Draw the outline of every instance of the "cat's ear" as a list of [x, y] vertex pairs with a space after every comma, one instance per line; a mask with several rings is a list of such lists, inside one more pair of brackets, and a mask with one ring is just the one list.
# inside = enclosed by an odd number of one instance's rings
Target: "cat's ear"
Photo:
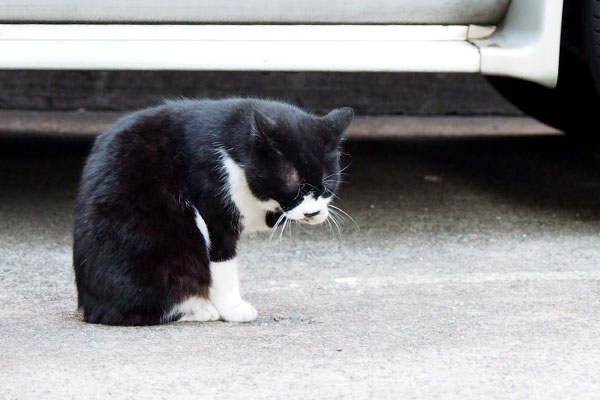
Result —
[[349, 126], [352, 121], [354, 116], [354, 112], [352, 108], [348, 107], [344, 107], [342, 108], [335, 109], [326, 114], [322, 119], [326, 126], [330, 134], [334, 140], [340, 140], [344, 135]]
[[254, 130], [257, 136], [263, 139], [268, 141], [272, 141], [272, 139], [276, 133], [277, 129], [276, 122], [271, 118], [263, 114], [258, 111], [254, 111]]
[[275, 133], [277, 128], [276, 123], [273, 119], [263, 114], [258, 111], [254, 111], [254, 120], [255, 126], [257, 133], [267, 136], [270, 136]]
[[255, 139], [256, 139], [272, 148], [274, 150], [279, 153], [279, 151], [276, 146], [274, 140], [277, 130], [277, 126], [275, 121], [271, 118], [263, 114], [258, 111], [254, 111], [254, 125]]

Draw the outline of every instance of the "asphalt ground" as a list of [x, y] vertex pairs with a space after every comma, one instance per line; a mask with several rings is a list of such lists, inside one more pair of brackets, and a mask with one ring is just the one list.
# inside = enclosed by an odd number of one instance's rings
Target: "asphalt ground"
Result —
[[259, 312], [259, 320], [246, 324], [220, 322], [172, 324], [154, 327], [109, 327], [83, 323], [77, 311], [71, 259], [72, 210], [80, 170], [91, 143], [89, 138], [3, 134], [0, 139], [0, 399], [138, 398], [143, 399], [190, 398], [560, 399], [597, 399], [600, 395], [600, 149], [557, 135], [511, 136], [393, 137], [350, 140], [346, 146], [347, 180], [336, 203], [355, 219], [338, 229], [294, 227], [280, 235], [256, 234], [246, 237], [241, 245], [242, 291]]

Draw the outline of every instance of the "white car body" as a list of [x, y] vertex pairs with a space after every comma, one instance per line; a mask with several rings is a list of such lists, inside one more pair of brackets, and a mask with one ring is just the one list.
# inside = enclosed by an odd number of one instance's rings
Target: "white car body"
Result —
[[557, 82], [562, 6], [562, 0], [381, 0], [372, 2], [343, 0], [270, 1], [266, 0], [230, 1], [208, 0], [194, 2], [187, 0], [158, 1], [78, 0], [0, 0], [0, 69], [181, 70], [354, 71], [393, 72], [466, 72], [516, 77], [553, 87]]

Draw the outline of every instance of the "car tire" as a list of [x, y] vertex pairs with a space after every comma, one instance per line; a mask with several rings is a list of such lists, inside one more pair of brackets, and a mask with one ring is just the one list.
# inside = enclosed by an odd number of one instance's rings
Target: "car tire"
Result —
[[561, 40], [559, 72], [557, 86], [551, 89], [531, 82], [505, 77], [488, 77], [489, 82], [507, 99], [519, 109], [542, 122], [575, 136], [596, 139], [600, 137], [594, 130], [600, 113], [600, 0], [567, 0], [564, 5]]
[[583, 34], [582, 40], [584, 45], [586, 59], [589, 65], [590, 72], [597, 90], [600, 94], [600, 0], [586, 0], [581, 15]]

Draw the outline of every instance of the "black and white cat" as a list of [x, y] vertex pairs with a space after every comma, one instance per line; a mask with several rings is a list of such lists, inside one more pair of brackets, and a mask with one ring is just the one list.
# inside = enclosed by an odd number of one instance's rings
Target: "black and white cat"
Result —
[[251, 321], [257, 317], [256, 309], [240, 297], [236, 246], [242, 231], [269, 229], [287, 218], [309, 224], [323, 223], [329, 216], [329, 204], [339, 184], [340, 142], [353, 117], [352, 108], [339, 108], [322, 117], [317, 117], [285, 103], [252, 99], [171, 101], [157, 107], [139, 111], [119, 120], [114, 127], [97, 138], [83, 172], [75, 213], [73, 259], [80, 307], [87, 322], [117, 325], [149, 325], [175, 321], [205, 321], [221, 319], [229, 321]]

